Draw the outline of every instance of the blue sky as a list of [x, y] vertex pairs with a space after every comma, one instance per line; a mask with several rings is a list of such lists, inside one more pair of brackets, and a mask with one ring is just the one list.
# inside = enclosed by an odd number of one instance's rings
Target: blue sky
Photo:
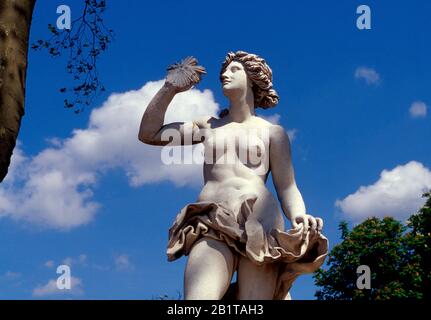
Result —
[[[200, 169], [179, 167], [163, 171], [160, 166], [160, 150], [139, 144], [133, 135], [150, 96], [160, 83], [147, 83], [163, 79], [167, 65], [189, 55], [197, 57], [208, 73], [194, 91], [177, 98], [171, 118], [188, 118], [226, 106], [217, 74], [227, 51], [243, 50], [259, 54], [267, 60], [274, 73], [274, 86], [281, 98], [278, 107], [258, 113], [276, 120], [290, 132], [296, 179], [309, 213], [325, 219], [324, 232], [332, 246], [339, 242], [338, 224], [342, 218], [355, 224], [371, 214], [379, 216], [392, 215], [402, 220], [421, 206], [420, 191], [431, 186], [431, 160], [429, 148], [431, 133], [431, 44], [429, 40], [431, 3], [424, 1], [365, 1], [371, 8], [372, 30], [357, 30], [356, 23], [358, 1], [219, 1], [205, 4], [200, 1], [165, 1], [148, 3], [136, 0], [109, 1], [105, 21], [115, 32], [115, 40], [100, 60], [99, 71], [107, 91], [94, 102], [93, 107], [78, 116], [62, 107], [63, 98], [58, 89], [71, 83], [66, 71], [64, 58], [52, 59], [45, 53], [30, 51], [27, 81], [26, 110], [19, 138], [19, 149], [13, 163], [15, 168], [0, 190], [0, 298], [150, 299], [164, 293], [174, 298], [181, 292], [185, 258], [169, 263], [165, 254], [168, 230], [178, 211], [186, 204], [195, 200], [199, 191]], [[72, 18], [80, 13], [82, 1], [39, 1], [34, 12], [31, 41], [48, 37], [47, 23], [55, 24], [57, 5], [66, 4], [72, 8]], [[71, 264], [75, 290], [63, 295], [50, 291], [50, 280], [56, 279], [55, 267], [63, 263]], [[301, 276], [292, 289], [293, 299], [314, 299], [315, 288], [311, 276]], [[267, 184], [274, 191], [271, 179]]]

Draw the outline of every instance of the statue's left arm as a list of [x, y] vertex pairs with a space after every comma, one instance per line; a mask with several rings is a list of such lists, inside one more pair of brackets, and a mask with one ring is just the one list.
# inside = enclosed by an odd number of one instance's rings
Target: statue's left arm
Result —
[[291, 150], [289, 138], [283, 127], [278, 125], [274, 125], [271, 130], [270, 137], [270, 160], [270, 167], [274, 184], [283, 212], [290, 221], [294, 229], [298, 228], [301, 223], [304, 225], [304, 233], [310, 228], [321, 230], [323, 223], [322, 219], [306, 214], [306, 210], [304, 202], [295, 180], [291, 156]]

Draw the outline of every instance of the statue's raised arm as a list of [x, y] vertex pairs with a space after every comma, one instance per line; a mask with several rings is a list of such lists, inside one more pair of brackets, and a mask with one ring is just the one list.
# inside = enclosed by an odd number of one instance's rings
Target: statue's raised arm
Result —
[[[197, 121], [169, 123], [164, 125], [164, 118], [168, 107], [176, 94], [188, 90], [198, 83], [201, 79], [202, 74], [206, 73], [205, 68], [197, 65], [197, 60], [192, 57], [188, 57], [180, 63], [174, 64], [168, 67], [168, 74], [165, 83], [149, 103], [143, 115], [141, 122], [138, 136], [139, 140], [146, 144], [163, 146], [169, 144], [174, 146], [175, 142], [168, 139], [163, 139], [163, 133], [170, 132], [167, 130], [173, 130], [181, 136], [180, 145], [186, 144], [187, 139], [184, 138], [185, 133], [189, 133], [193, 136], [197, 135], [199, 128], [199, 124]], [[202, 141], [190, 141], [192, 144], [201, 142]]]

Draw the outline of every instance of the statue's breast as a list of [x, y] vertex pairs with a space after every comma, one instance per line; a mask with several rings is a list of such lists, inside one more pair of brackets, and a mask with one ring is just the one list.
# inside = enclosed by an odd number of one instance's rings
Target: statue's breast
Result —
[[207, 164], [236, 164], [241, 163], [249, 167], [259, 166], [266, 160], [269, 149], [269, 139], [257, 129], [216, 129], [207, 134], [204, 144], [205, 148], [205, 160]]

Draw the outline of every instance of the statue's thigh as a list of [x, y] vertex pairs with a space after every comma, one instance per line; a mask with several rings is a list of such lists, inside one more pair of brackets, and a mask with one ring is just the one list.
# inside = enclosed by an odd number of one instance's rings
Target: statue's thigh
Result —
[[242, 300], [251, 300], [255, 299], [270, 300], [274, 298], [278, 275], [278, 265], [273, 263], [269, 263], [259, 266], [253, 263], [247, 257], [240, 257], [238, 264], [238, 286], [237, 299]]
[[224, 242], [209, 238], [203, 237], [194, 244], [189, 255], [185, 273], [184, 294], [186, 300], [211, 299], [221, 299], [225, 293], [230, 283], [234, 271], [235, 257], [232, 251]]

